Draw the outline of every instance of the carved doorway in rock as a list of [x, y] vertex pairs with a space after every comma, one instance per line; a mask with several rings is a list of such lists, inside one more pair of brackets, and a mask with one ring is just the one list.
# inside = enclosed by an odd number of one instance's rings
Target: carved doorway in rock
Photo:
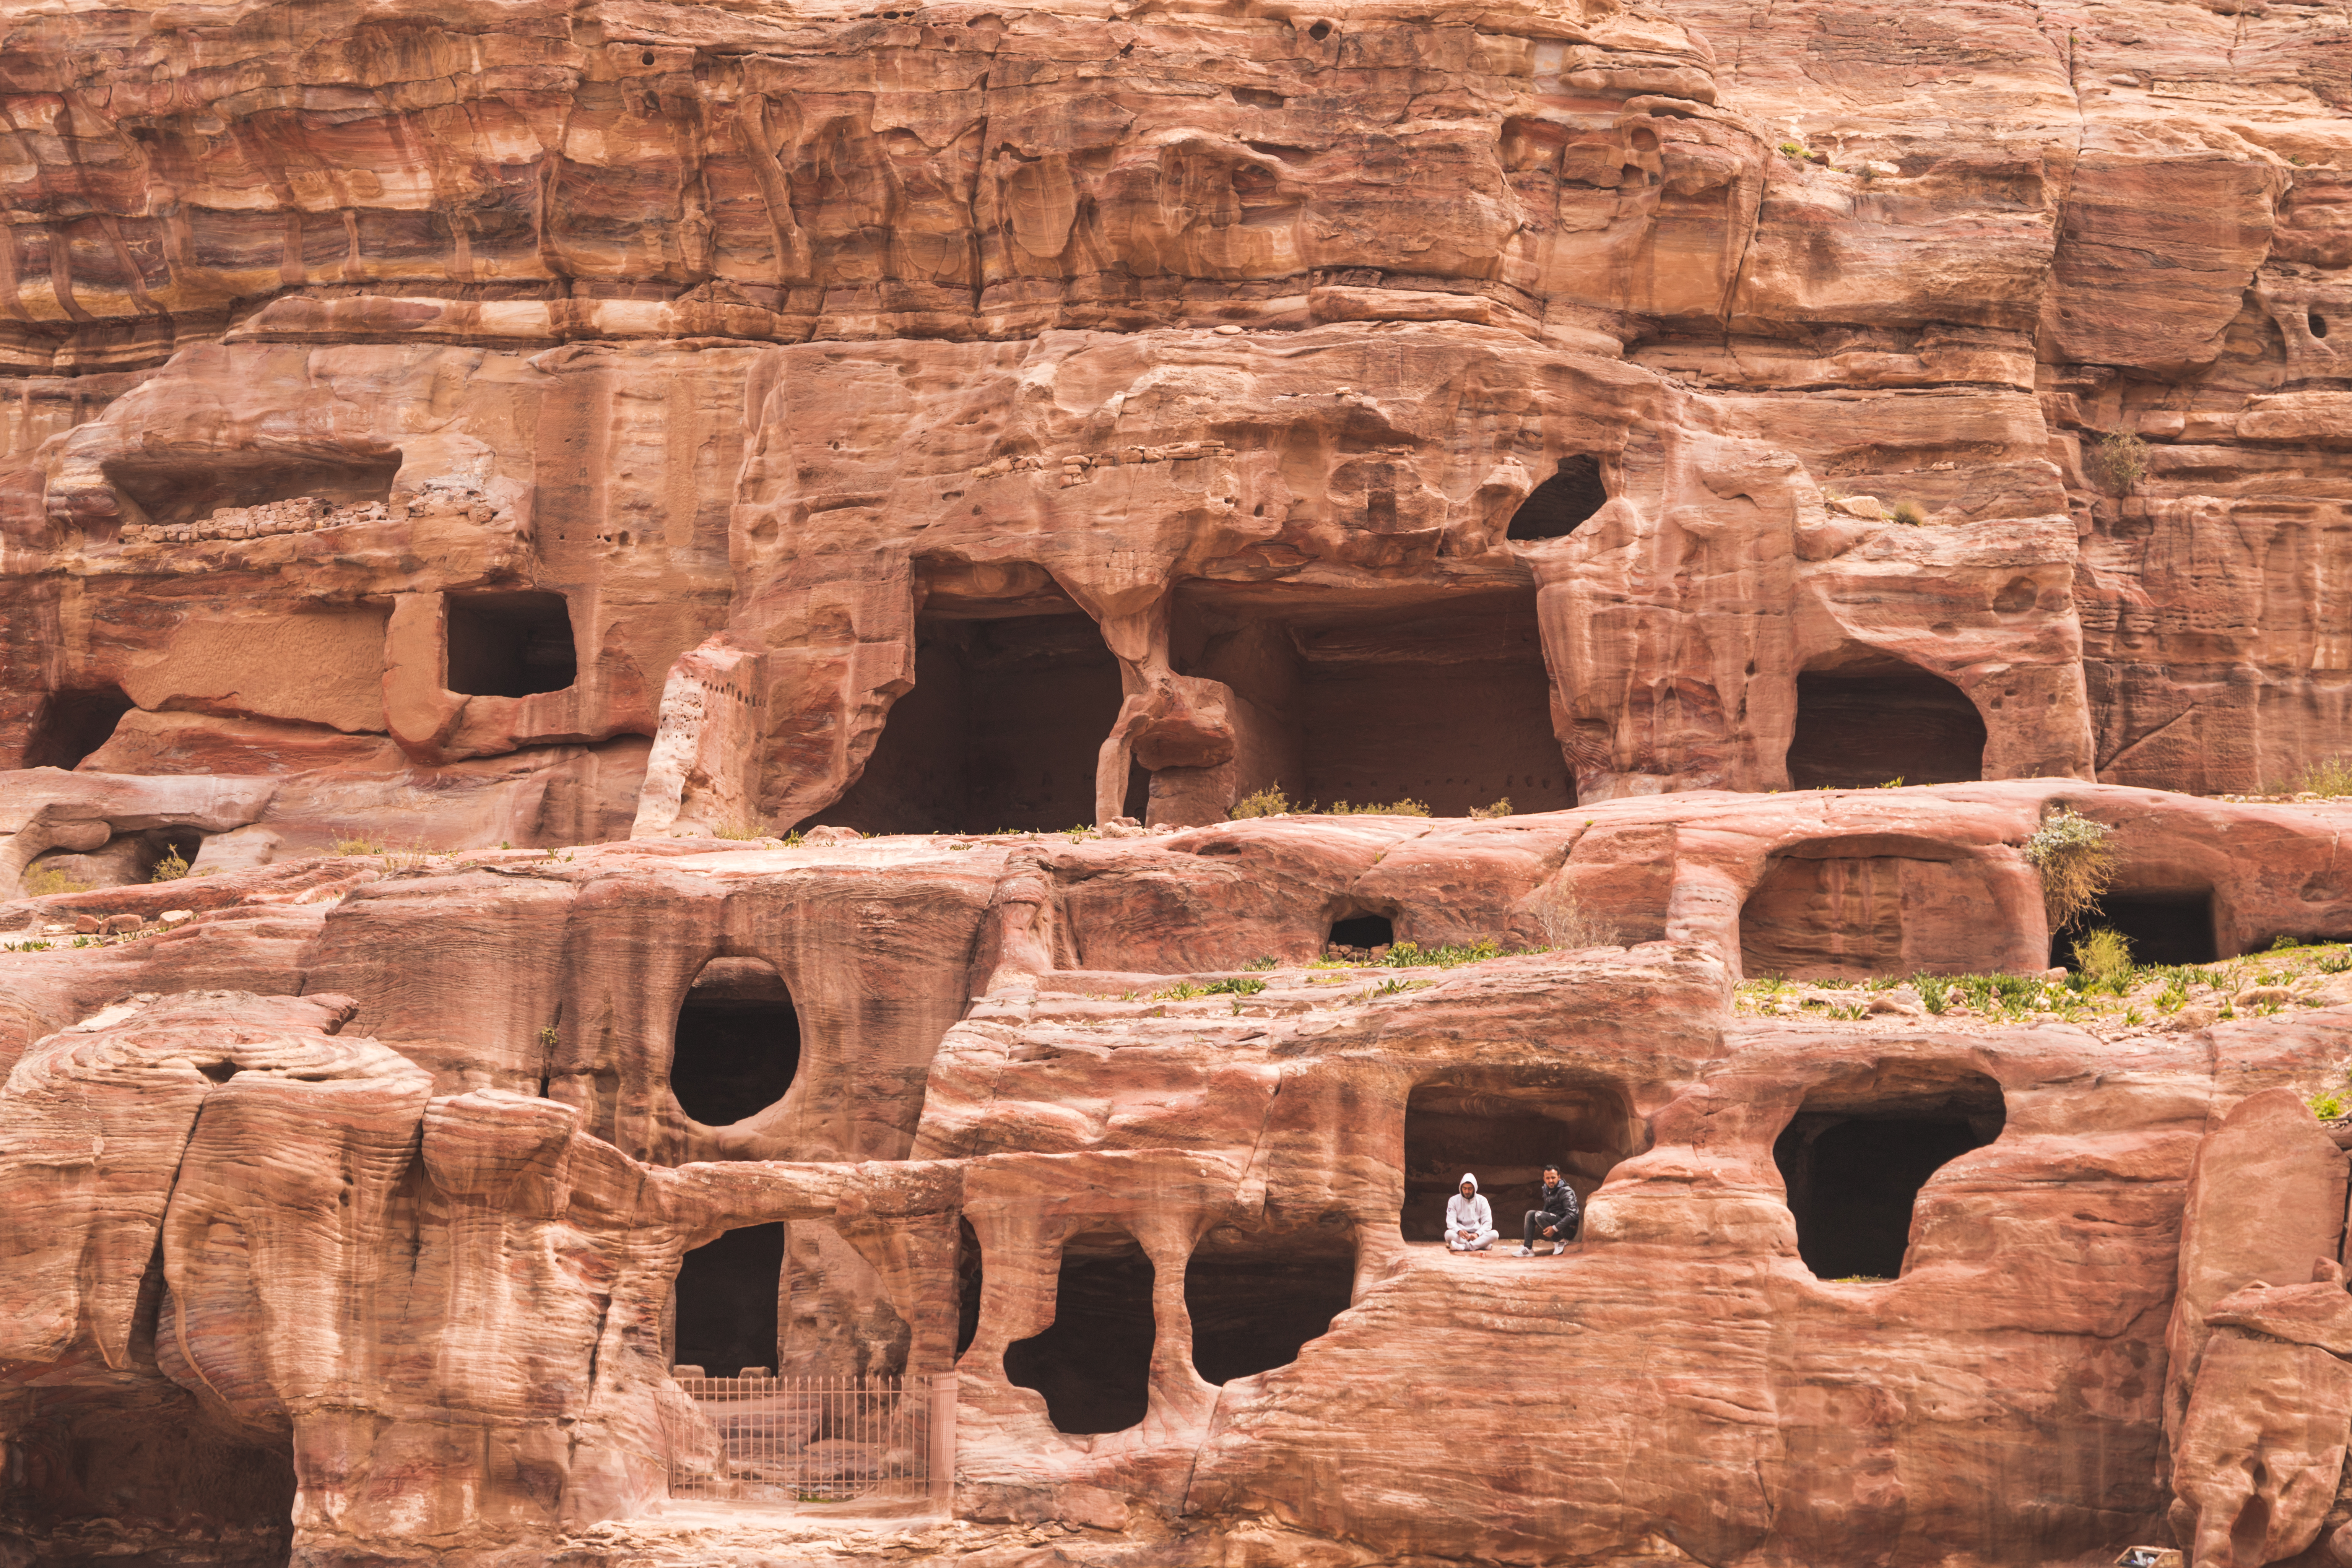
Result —
[[1903, 1063], [1856, 1084], [1817, 1088], [1774, 1143], [1773, 1157], [1783, 1179], [1803, 1262], [1820, 1279], [1874, 1280], [1898, 1279], [1908, 1263], [1918, 1195], [1933, 1173], [1961, 1155], [1994, 1142], [2005, 1123], [2005, 1103], [1998, 1082], [1979, 1070], [1948, 1064]]
[[752, 1368], [754, 1375], [772, 1373], [778, 1361], [781, 1291], [787, 1237], [782, 1222], [730, 1229], [705, 1246], [687, 1252], [681, 1260], [673, 1298], [673, 1363], [700, 1366], [708, 1376], [731, 1377]]
[[[1039, 568], [1016, 563], [988, 568], [925, 568], [923, 611], [916, 619], [915, 685], [895, 700], [862, 774], [813, 825], [837, 825], [870, 834], [1064, 829], [1096, 820], [1095, 781], [1098, 752], [1116, 724], [1124, 697], [1120, 667], [1094, 621]], [[1139, 815], [1143, 803], [1139, 782], [1130, 806]]]
[[1575, 805], [1574, 780], [1552, 730], [1549, 679], [1539, 637], [1533, 587], [1433, 596], [1419, 591], [1307, 590], [1284, 584], [1190, 584], [1179, 595], [1172, 651], [1179, 672], [1222, 682], [1234, 692], [1237, 794], [1278, 784], [1294, 808], [1420, 802], [1435, 816], [1462, 816], [1507, 798], [1516, 813], [1561, 809]]
[[2129, 941], [2132, 962], [2141, 964], [2179, 965], [2212, 963], [2220, 957], [2212, 895], [2210, 888], [2187, 890], [2110, 890], [2077, 925], [2063, 929], [2053, 935], [2050, 963], [2054, 966], [2077, 967], [2072, 947], [2091, 930], [2102, 928], [2115, 930]]
[[1351, 1304], [1357, 1258], [1352, 1222], [1343, 1214], [1332, 1213], [1316, 1224], [1297, 1227], [1217, 1226], [1204, 1236], [1187, 1261], [1183, 1289], [1191, 1325], [1193, 1369], [1206, 1382], [1219, 1384], [1291, 1363], [1307, 1343], [1327, 1332], [1333, 1319]]
[[1580, 1198], [1588, 1200], [1617, 1163], [1645, 1149], [1648, 1136], [1621, 1086], [1561, 1067], [1451, 1068], [1412, 1088], [1407, 1099], [1402, 1156], [1404, 1202], [1399, 1228], [1406, 1241], [1440, 1242], [1446, 1204], [1465, 1173], [1475, 1173], [1505, 1240], [1516, 1247], [1523, 1213], [1537, 1206], [1544, 1164], [1556, 1163]]
[[721, 956], [707, 963], [691, 985], [676, 1020], [669, 1071], [670, 1089], [679, 1107], [690, 1120], [709, 1127], [725, 1127], [747, 1120], [782, 1100], [796, 1077], [803, 1048], [797, 1009], [782, 977], [765, 961]]
[[1915, 667], [1882, 659], [1799, 674], [1794, 732], [1785, 759], [1792, 788], [1875, 787], [1899, 780], [1907, 785], [1979, 781], [1988, 731], [1976, 705], [1955, 684]]
[[1072, 1237], [1065, 1244], [1056, 1278], [1053, 1322], [1038, 1334], [1006, 1346], [1003, 1362], [1008, 1381], [1043, 1394], [1053, 1426], [1065, 1434], [1087, 1435], [1123, 1431], [1140, 1423], [1149, 1410], [1156, 1322], [1153, 1303], [1154, 1268], [1139, 1243], [1124, 1232], [1111, 1231]]

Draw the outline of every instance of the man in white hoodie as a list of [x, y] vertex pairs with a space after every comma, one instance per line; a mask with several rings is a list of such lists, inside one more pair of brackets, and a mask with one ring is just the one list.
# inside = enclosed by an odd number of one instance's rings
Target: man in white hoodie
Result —
[[1488, 1202], [1479, 1192], [1475, 1174], [1464, 1173], [1456, 1194], [1448, 1199], [1444, 1237], [1450, 1250], [1457, 1252], [1486, 1251], [1497, 1237]]

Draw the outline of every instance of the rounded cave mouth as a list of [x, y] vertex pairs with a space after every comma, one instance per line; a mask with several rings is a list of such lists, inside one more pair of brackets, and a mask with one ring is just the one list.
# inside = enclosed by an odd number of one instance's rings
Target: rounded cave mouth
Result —
[[1539, 483], [1516, 510], [1507, 531], [1507, 539], [1533, 542], [1569, 536], [1598, 512], [1610, 499], [1599, 458], [1587, 454], [1571, 454], [1559, 459], [1553, 474]]
[[1326, 937], [1326, 949], [1347, 949], [1365, 952], [1391, 946], [1395, 941], [1393, 922], [1390, 916], [1377, 913], [1361, 913], [1341, 916], [1331, 922]]
[[2052, 967], [2080, 968], [2074, 948], [2095, 930], [2111, 930], [2126, 939], [2132, 963], [2142, 965], [2210, 964], [2220, 958], [2212, 891], [2206, 889], [2107, 893], [2075, 924], [2053, 932], [2049, 959]]
[[51, 766], [71, 771], [107, 744], [122, 718], [136, 706], [118, 686], [105, 686], [59, 689], [45, 699], [32, 727], [23, 763], [27, 768]]
[[1065, 1435], [1082, 1436], [1121, 1432], [1141, 1424], [1150, 1409], [1151, 1363], [1156, 1339], [1153, 1263], [1135, 1238], [1118, 1231], [1073, 1237], [1065, 1242], [1055, 1279], [1052, 1321], [1038, 1333], [1006, 1346], [1003, 1360], [1008, 1382], [1043, 1395], [1052, 1425]]
[[766, 961], [722, 956], [708, 961], [692, 983], [676, 1017], [669, 1076], [671, 1093], [686, 1116], [706, 1127], [727, 1127], [749, 1119], [782, 1100], [795, 1080], [802, 1053], [802, 1032], [795, 1005], [782, 976]]
[[1933, 1174], [1958, 1158], [1996, 1141], [2005, 1125], [2005, 1101], [1998, 1081], [1973, 1068], [1937, 1064], [1906, 1064], [1859, 1087], [1815, 1089], [1774, 1142], [1773, 1154], [1796, 1225], [1801, 1259], [1818, 1279], [1870, 1284], [1899, 1279], [1908, 1266], [1920, 1193]]
[[1975, 703], [1953, 683], [1913, 666], [1899, 668], [1803, 672], [1797, 678], [1797, 712], [1786, 763], [1792, 789], [1864, 788], [1981, 781], [1988, 729]]
[[1413, 1088], [1407, 1098], [1402, 1159], [1404, 1205], [1398, 1226], [1404, 1241], [1440, 1244], [1444, 1237], [1446, 1205], [1465, 1173], [1476, 1177], [1504, 1245], [1516, 1247], [1524, 1233], [1524, 1215], [1540, 1206], [1544, 1168], [1555, 1165], [1585, 1209], [1617, 1163], [1644, 1151], [1649, 1139], [1622, 1086], [1560, 1069], [1532, 1068], [1458, 1069]]

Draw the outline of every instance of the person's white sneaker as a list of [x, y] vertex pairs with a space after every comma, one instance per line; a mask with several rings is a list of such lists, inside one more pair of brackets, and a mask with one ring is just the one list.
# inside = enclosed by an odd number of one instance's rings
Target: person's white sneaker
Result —
[[1533, 1250], [1531, 1247], [1527, 1245], [1522, 1245], [1517, 1250], [1517, 1257], [1525, 1258], [1533, 1256]]
[[1559, 1256], [1565, 1252], [1565, 1240], [1555, 1241], [1552, 1250], [1552, 1256]]

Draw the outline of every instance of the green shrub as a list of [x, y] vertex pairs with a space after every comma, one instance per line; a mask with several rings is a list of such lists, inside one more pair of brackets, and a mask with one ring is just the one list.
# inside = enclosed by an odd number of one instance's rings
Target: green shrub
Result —
[[2087, 465], [2102, 485], [2118, 497], [2128, 496], [2147, 473], [2147, 447], [2139, 437], [2130, 432], [2116, 432], [2103, 437], [2087, 455]]
[[2072, 944], [2072, 952], [2080, 973], [2095, 983], [2109, 983], [2128, 978], [2133, 967], [2128, 939], [2112, 929], [2099, 928], [2091, 931]]
[[1429, 817], [1432, 812], [1426, 804], [1408, 798], [1387, 804], [1368, 803], [1357, 805], [1345, 801], [1337, 801], [1316, 809], [1323, 815], [1390, 815], [1420, 817]]
[[1376, 963], [1388, 967], [1453, 967], [1483, 961], [1503, 955], [1502, 946], [1494, 939], [1481, 939], [1472, 943], [1447, 945], [1425, 950], [1412, 942], [1397, 942]]
[[63, 871], [50, 868], [37, 868], [26, 871], [22, 879], [26, 897], [41, 898], [83, 892], [91, 890], [91, 885], [69, 879]]
[[2337, 1120], [2346, 1114], [2345, 1099], [2339, 1091], [2326, 1090], [2309, 1097], [2305, 1102], [2318, 1120], [2326, 1121]]
[[150, 882], [158, 883], [184, 879], [190, 872], [190, 862], [172, 847], [157, 863], [151, 875]]
[[1267, 990], [1266, 981], [1249, 978], [1232, 978], [1209, 984], [1203, 988], [1202, 994], [1252, 995]]
[[2037, 869], [2044, 890], [2046, 913], [2053, 931], [2071, 926], [2093, 908], [2112, 883], [2117, 861], [2110, 843], [2113, 828], [2063, 807], [2042, 822], [2022, 847], [2026, 858]]
[[1513, 805], [1509, 798], [1505, 795], [1488, 806], [1474, 808], [1468, 814], [1472, 819], [1488, 820], [1507, 817], [1513, 815]]
[[2315, 795], [2329, 800], [2352, 796], [2352, 754], [2338, 753], [2308, 765], [2284, 788], [2274, 793]]
[[1925, 510], [1917, 501], [1906, 499], [1897, 502], [1890, 513], [1892, 520], [1897, 523], [1911, 526], [1922, 526], [1927, 521], [1927, 515]]
[[382, 839], [358, 836], [338, 838], [333, 844], [332, 853], [337, 856], [363, 856], [383, 854], [385, 847]]
[[1229, 819], [1241, 819], [1276, 816], [1289, 814], [1293, 808], [1278, 783], [1251, 793], [1234, 805], [1228, 812]]
[[1245, 970], [1257, 971], [1265, 971], [1276, 968], [1279, 962], [1272, 955], [1263, 955], [1243, 966]]

